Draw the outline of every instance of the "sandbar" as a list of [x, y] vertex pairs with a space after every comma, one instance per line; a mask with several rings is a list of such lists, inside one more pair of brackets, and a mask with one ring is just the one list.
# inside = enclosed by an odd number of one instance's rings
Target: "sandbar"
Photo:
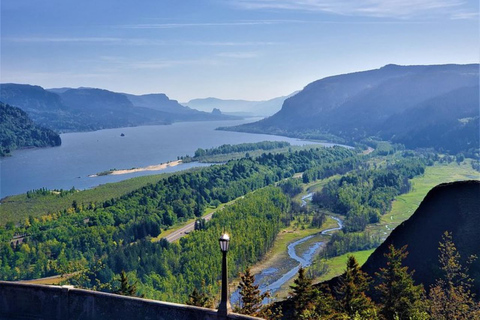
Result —
[[[157, 171], [161, 170], [181, 164], [183, 162], [180, 160], [175, 160], [177, 161], [172, 161], [165, 163], [139, 168], [126, 169], [112, 170], [105, 173], [102, 175], [119, 175], [133, 173], [147, 171]], [[95, 177], [101, 175], [99, 174], [95, 175], [91, 175], [88, 177]]]

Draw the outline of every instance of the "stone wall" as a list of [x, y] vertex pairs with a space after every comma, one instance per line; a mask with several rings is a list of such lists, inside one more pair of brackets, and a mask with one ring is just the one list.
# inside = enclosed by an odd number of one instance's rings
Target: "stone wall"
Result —
[[[189, 319], [196, 320], [217, 320], [216, 310], [172, 303], [151, 300], [80, 289], [76, 289], [70, 286], [52, 286], [0, 281], [0, 320], [14, 319], [51, 320], [134, 320], [138, 319], [151, 320], [185, 320]], [[245, 320], [258, 318], [235, 314], [229, 314], [227, 319]]]

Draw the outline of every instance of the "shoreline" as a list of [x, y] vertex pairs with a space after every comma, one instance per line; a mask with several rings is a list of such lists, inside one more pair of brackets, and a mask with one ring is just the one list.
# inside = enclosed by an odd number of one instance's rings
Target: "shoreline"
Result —
[[146, 167], [127, 169], [110, 170], [102, 173], [100, 174], [96, 174], [90, 175], [87, 177], [97, 177], [107, 175], [120, 175], [139, 172], [150, 171], [158, 171], [163, 170], [169, 167], [179, 166], [182, 162], [182, 160], [174, 160], [176, 161], [171, 161], [164, 163], [156, 165], [151, 165]]

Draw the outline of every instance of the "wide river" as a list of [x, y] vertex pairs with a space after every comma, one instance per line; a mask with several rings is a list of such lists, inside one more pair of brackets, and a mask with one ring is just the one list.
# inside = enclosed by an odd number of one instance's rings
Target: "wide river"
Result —
[[20, 150], [14, 151], [12, 156], [0, 159], [0, 199], [6, 196], [23, 193], [30, 190], [45, 187], [49, 189], [69, 189], [73, 187], [80, 189], [86, 189], [106, 183], [119, 181], [138, 176], [182, 170], [199, 165], [198, 163], [183, 164], [178, 166], [155, 172], [150, 171], [118, 175], [112, 175], [96, 177], [89, 177], [89, 175], [112, 169], [126, 169], [155, 165], [177, 159], [177, 156], [193, 155], [196, 149], [217, 147], [223, 144], [233, 144], [264, 141], [287, 141], [294, 145], [308, 144], [310, 142], [278, 136], [221, 131], [214, 130], [221, 126], [231, 126], [253, 121], [249, 120], [197, 122], [182, 122], [171, 125], [146, 126], [110, 129], [91, 132], [69, 133], [61, 134], [62, 142], [61, 147]]

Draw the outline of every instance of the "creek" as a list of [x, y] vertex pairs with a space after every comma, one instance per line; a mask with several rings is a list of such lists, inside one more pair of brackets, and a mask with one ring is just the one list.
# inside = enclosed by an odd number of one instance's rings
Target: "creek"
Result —
[[[326, 229], [316, 234], [305, 237], [290, 243], [287, 248], [287, 252], [289, 257], [288, 261], [282, 261], [277, 265], [272, 266], [255, 275], [256, 279], [254, 284], [259, 285], [260, 292], [262, 293], [269, 291], [272, 297], [282, 286], [297, 274], [300, 267], [309, 267], [318, 252], [324, 244], [324, 241], [320, 240], [322, 235], [328, 235], [335, 231], [342, 229], [343, 225], [340, 219], [332, 216], [331, 218], [337, 222], [337, 227]], [[232, 305], [239, 304], [240, 295], [238, 288], [231, 296], [231, 301]], [[265, 299], [263, 303], [268, 303], [270, 299]], [[308, 242], [308, 246], [300, 246], [303, 244]]]

